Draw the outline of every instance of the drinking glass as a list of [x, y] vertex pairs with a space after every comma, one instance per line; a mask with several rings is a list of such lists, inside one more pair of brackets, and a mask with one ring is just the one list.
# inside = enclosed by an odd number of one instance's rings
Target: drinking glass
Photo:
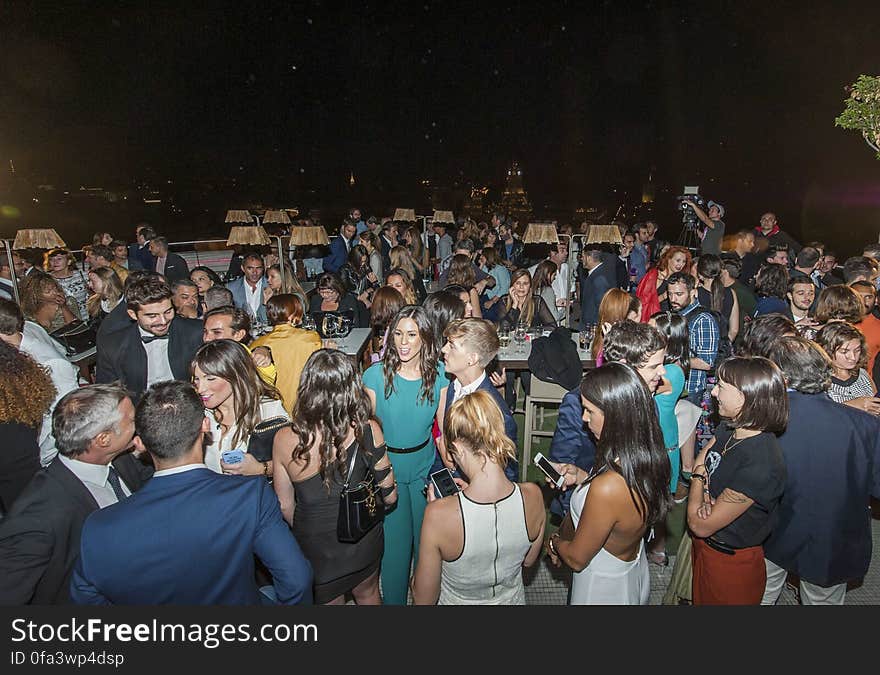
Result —
[[498, 332], [499, 344], [501, 349], [505, 349], [509, 346], [510, 342], [510, 333], [509, 328], [505, 327], [503, 328], [499, 328]]
[[526, 338], [527, 328], [525, 323], [521, 322], [517, 324], [514, 333], [514, 341], [516, 345], [516, 351], [520, 352], [524, 351], [524, 346]]
[[305, 314], [303, 318], [302, 325], [303, 329], [309, 331], [316, 331], [316, 324], [311, 314]]

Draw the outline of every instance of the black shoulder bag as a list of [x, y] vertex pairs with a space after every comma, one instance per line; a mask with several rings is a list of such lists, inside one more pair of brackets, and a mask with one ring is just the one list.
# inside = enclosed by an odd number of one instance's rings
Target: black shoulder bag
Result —
[[353, 487], [349, 487], [357, 458], [362, 452], [358, 442], [350, 460], [347, 476], [341, 491], [337, 527], [337, 537], [340, 542], [349, 543], [356, 543], [361, 539], [374, 527], [383, 521], [385, 510], [380, 489], [377, 483], [372, 467], [368, 466], [363, 480]]

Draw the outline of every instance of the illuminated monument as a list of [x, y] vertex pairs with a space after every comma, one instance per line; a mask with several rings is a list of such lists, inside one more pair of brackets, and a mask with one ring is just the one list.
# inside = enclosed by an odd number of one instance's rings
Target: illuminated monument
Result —
[[517, 162], [514, 161], [508, 170], [505, 187], [501, 199], [500, 206], [500, 210], [506, 214], [522, 222], [528, 222], [532, 212], [532, 207], [523, 186], [522, 171]]

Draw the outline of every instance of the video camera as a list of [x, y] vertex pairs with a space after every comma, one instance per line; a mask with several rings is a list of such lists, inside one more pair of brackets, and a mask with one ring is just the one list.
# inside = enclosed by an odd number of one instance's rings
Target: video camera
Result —
[[698, 186], [685, 186], [682, 195], [676, 197], [682, 214], [682, 222], [687, 230], [698, 231], [699, 219], [695, 211], [684, 202], [690, 201], [706, 210], [706, 205], [707, 201], [700, 195]]

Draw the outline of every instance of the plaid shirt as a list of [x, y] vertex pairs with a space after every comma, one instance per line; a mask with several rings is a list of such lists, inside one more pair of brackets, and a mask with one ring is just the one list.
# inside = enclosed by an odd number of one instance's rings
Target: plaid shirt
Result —
[[[690, 355], [701, 359], [710, 365], [714, 365], [720, 339], [720, 333], [718, 325], [713, 316], [707, 312], [698, 313], [693, 311], [701, 305], [696, 300], [679, 313], [688, 319]], [[688, 376], [687, 387], [688, 394], [695, 396], [701, 395], [706, 385], [707, 371], [699, 370], [691, 368]]]

